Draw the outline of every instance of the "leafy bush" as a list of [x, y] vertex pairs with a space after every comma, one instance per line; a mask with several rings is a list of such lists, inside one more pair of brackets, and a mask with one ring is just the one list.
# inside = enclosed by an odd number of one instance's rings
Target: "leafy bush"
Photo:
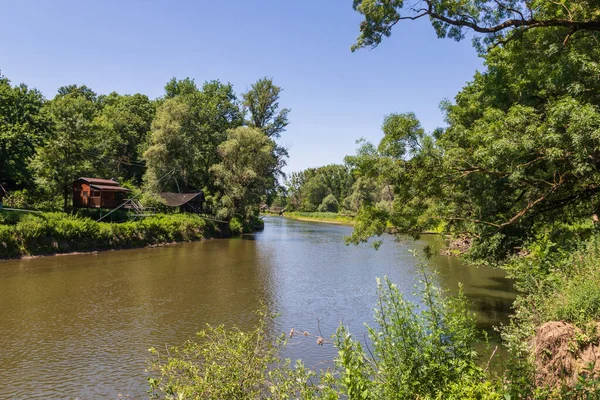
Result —
[[339, 204], [337, 200], [333, 194], [329, 194], [324, 198], [322, 202], [317, 209], [318, 212], [330, 212], [335, 213], [337, 212], [339, 208]]
[[112, 248], [121, 248], [134, 247], [178, 241], [188, 241], [202, 239], [206, 233], [214, 234], [217, 230], [212, 223], [207, 224], [205, 220], [196, 215], [187, 214], [158, 215], [137, 221], [130, 221], [122, 223], [97, 222], [91, 219], [60, 213], [46, 213], [42, 214], [25, 214], [18, 217], [9, 217], [11, 224], [0, 224], [0, 257], [68, 252], [73, 251], [83, 251]]
[[[509, 352], [510, 360], [506, 374], [508, 380], [512, 383], [511, 390], [515, 397], [553, 398], [542, 394], [549, 389], [536, 387], [534, 358], [531, 340], [536, 334], [536, 329], [548, 321], [563, 321], [574, 324], [585, 332], [600, 319], [600, 270], [597, 263], [600, 258], [600, 234], [596, 233], [587, 240], [583, 240], [575, 234], [542, 235], [529, 245], [525, 255], [513, 258], [504, 268], [508, 271], [509, 277], [514, 279], [516, 288], [522, 293], [517, 298], [514, 305], [515, 312], [510, 324], [502, 328], [502, 335]], [[571, 227], [581, 233], [581, 227]], [[590, 335], [590, 340], [594, 340], [595, 335]]]
[[229, 222], [229, 227], [232, 234], [233, 235], [239, 235], [239, 234], [243, 233], [243, 224], [238, 218], [234, 217]]
[[[495, 399], [504, 398], [499, 380], [490, 378], [482, 368], [477, 365], [474, 345], [479, 339], [475, 326], [475, 317], [469, 310], [465, 295], [450, 296], [433, 284], [433, 276], [421, 265], [422, 279], [419, 286], [420, 302], [416, 304], [407, 301], [397, 287], [387, 279], [378, 282], [379, 299], [375, 314], [375, 327], [369, 327], [369, 334], [374, 353], [364, 351], [361, 343], [353, 337], [346, 327], [340, 326], [332, 342], [339, 352], [332, 370], [318, 372], [308, 369], [299, 361], [293, 368], [288, 360], [281, 360], [278, 355], [284, 344], [283, 338], [269, 338], [267, 334], [268, 319], [263, 309], [258, 326], [250, 332], [209, 326], [199, 333], [199, 342], [187, 342], [184, 346], [170, 348], [164, 355], [151, 348], [154, 358], [150, 369], [159, 375], [149, 379], [152, 396], [156, 398], [223, 399], [300, 399]], [[323, 344], [324, 338], [318, 337], [317, 343]]]
[[387, 279], [378, 282], [378, 303], [375, 313], [376, 327], [368, 327], [370, 339], [373, 345], [373, 356], [364, 352], [359, 342], [350, 335], [345, 327], [341, 327], [336, 334], [336, 344], [340, 352], [336, 362], [339, 367], [344, 393], [351, 398], [368, 399], [447, 398], [452, 392], [456, 395], [464, 382], [483, 382], [486, 377], [483, 370], [478, 366], [474, 346], [480, 339], [475, 328], [475, 317], [469, 310], [467, 301], [461, 290], [457, 296], [449, 296], [433, 284], [432, 275], [425, 270], [425, 266], [421, 264], [420, 268], [422, 276], [419, 289], [421, 303], [416, 304], [406, 300], [398, 288]]

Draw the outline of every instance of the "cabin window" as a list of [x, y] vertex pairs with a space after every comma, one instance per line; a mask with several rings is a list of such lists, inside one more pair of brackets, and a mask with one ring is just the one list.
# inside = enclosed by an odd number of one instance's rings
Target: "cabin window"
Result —
[[91, 197], [100, 197], [100, 191], [96, 191], [92, 190], [91, 193]]

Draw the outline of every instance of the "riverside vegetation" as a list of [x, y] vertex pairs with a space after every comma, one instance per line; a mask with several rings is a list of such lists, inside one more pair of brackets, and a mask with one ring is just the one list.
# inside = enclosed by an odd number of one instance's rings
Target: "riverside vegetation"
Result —
[[97, 222], [91, 219], [57, 212], [51, 213], [21, 215], [15, 214], [0, 214], [0, 258], [8, 258], [35, 255], [83, 251], [130, 248], [184, 241], [192, 241], [216, 236], [220, 234], [218, 225], [192, 214], [157, 215], [139, 220], [120, 223]]
[[[497, 374], [476, 362], [474, 325], [461, 297], [444, 296], [424, 273], [418, 302], [412, 305], [385, 280], [378, 288], [380, 296], [368, 350], [342, 326], [331, 342], [339, 350], [333, 369], [321, 373], [277, 359], [277, 349], [281, 342], [266, 339], [263, 324], [250, 333], [208, 327], [199, 343], [191, 343], [168, 356], [160, 353], [154, 365], [157, 376], [149, 381], [156, 397], [226, 398], [404, 398], [517, 399], [600, 398], [600, 275], [598, 271], [600, 204], [600, 43], [599, 5], [592, 1], [458, 1], [420, 0], [407, 5], [401, 0], [353, 0], [353, 6], [364, 18], [353, 50], [381, 45], [394, 31], [395, 24], [428, 17], [438, 36], [461, 40], [472, 34], [474, 44], [486, 65], [456, 96], [454, 102], [442, 101], [447, 127], [426, 132], [413, 112], [391, 113], [383, 121], [383, 139], [377, 144], [361, 141], [357, 154], [346, 157], [345, 164], [314, 168], [291, 175], [275, 201], [278, 206], [305, 212], [356, 211], [354, 230], [348, 242], [359, 243], [389, 231], [416, 238], [424, 231], [437, 231], [468, 244], [462, 255], [467, 262], [493, 265], [506, 270], [520, 293], [514, 305], [514, 314], [509, 325], [498, 328], [510, 359]], [[234, 361], [240, 358], [253, 360], [252, 371]], [[213, 374], [240, 377], [234, 380], [211, 381]]]
[[[142, 205], [164, 212], [173, 212], [157, 201], [156, 192], [205, 192], [206, 209], [212, 218], [229, 222], [233, 234], [260, 228], [259, 206], [274, 196], [287, 158], [287, 150], [276, 142], [288, 125], [289, 110], [279, 107], [280, 88], [268, 78], [259, 79], [244, 93], [237, 95], [231, 84], [208, 80], [200, 87], [190, 78], [179, 80], [174, 78], [166, 84], [164, 96], [153, 100], [142, 94], [125, 95], [114, 93], [99, 95], [86, 86], [72, 85], [61, 87], [54, 99], [48, 100], [38, 91], [23, 84], [13, 86], [6, 77], [0, 76], [0, 199], [6, 207], [54, 213], [58, 211], [72, 214], [72, 184], [75, 179], [86, 176], [118, 179]], [[131, 222], [120, 226], [111, 226], [48, 214], [41, 217], [26, 217], [18, 224], [0, 224], [4, 237], [2, 254], [18, 255], [49, 251], [47, 244], [22, 243], [42, 236], [38, 231], [55, 230], [47, 235], [61, 239], [54, 242], [55, 252], [93, 247], [90, 241], [97, 234], [104, 235], [111, 229], [120, 239], [97, 238], [99, 249], [112, 244], [116, 247], [153, 243], [165, 240], [188, 240], [190, 236], [171, 227], [173, 221], [200, 226], [197, 218], [156, 216], [148, 221]], [[156, 239], [150, 225], [163, 226], [156, 231]], [[88, 233], [80, 238], [79, 228]], [[151, 235], [146, 241], [136, 236]], [[85, 245], [77, 240], [88, 240]], [[83, 218], [86, 213], [77, 212]]]
[[[209, 326], [195, 342], [156, 355], [150, 386], [155, 398], [412, 398], [503, 399], [600, 398], [600, 274], [598, 269], [600, 205], [600, 7], [596, 1], [470, 0], [418, 0], [408, 5], [402, 0], [353, 0], [353, 8], [364, 17], [353, 50], [384, 45], [399, 23], [428, 17], [438, 37], [462, 40], [470, 35], [486, 66], [450, 101], [441, 102], [447, 126], [426, 133], [415, 114], [407, 110], [385, 116], [379, 144], [361, 141], [357, 154], [346, 157], [344, 165], [324, 166], [289, 175], [285, 188], [277, 184], [288, 151], [275, 142], [288, 124], [288, 109], [279, 109], [279, 88], [269, 79], [261, 79], [239, 98], [231, 85], [212, 80], [199, 87], [190, 79], [168, 81], [163, 98], [152, 100], [143, 95], [98, 95], [85, 86], [64, 86], [50, 102], [38, 92], [0, 78], [0, 182], [10, 193], [7, 204], [48, 211], [69, 210], [71, 180], [89, 174], [115, 177], [134, 188], [150, 192], [204, 189], [215, 216], [228, 219], [234, 231], [242, 232], [257, 215], [260, 203], [273, 203], [303, 212], [356, 212], [350, 243], [359, 243], [388, 232], [417, 238], [424, 231], [437, 231], [470, 244], [462, 256], [469, 262], [491, 264], [506, 270], [520, 292], [510, 325], [498, 327], [511, 360], [496, 374], [478, 362], [474, 345], [479, 336], [462, 298], [441, 293], [424, 266], [417, 304], [410, 303], [390, 282], [382, 281], [368, 349], [342, 325], [333, 339], [316, 337], [318, 344], [337, 346], [338, 354], [333, 368], [322, 373], [278, 359], [282, 341], [267, 335], [268, 317], [251, 333]], [[200, 235], [198, 225], [182, 223], [187, 217], [158, 217], [144, 221], [107, 225], [51, 214], [2, 224], [0, 231], [9, 254], [74, 246], [66, 237], [84, 239], [121, 240], [188, 238]]]

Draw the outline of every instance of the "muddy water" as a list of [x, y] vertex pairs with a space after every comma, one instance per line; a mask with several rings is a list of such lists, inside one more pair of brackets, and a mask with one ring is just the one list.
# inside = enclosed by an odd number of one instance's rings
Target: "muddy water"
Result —
[[[292, 327], [331, 336], [341, 320], [360, 336], [365, 330], [363, 322], [372, 320], [372, 309], [375, 304], [376, 277], [388, 276], [406, 293], [412, 293], [416, 269], [415, 260], [407, 250], [435, 244], [436, 237], [427, 237], [418, 242], [385, 240], [378, 252], [368, 245], [346, 247], [342, 240], [351, 230], [344, 226], [303, 222], [269, 217], [264, 232], [238, 239], [214, 240], [156, 248], [0, 262], [0, 399], [115, 398], [122, 393], [137, 399], [146, 397], [146, 362], [149, 348], [181, 343], [206, 324], [234, 324], [249, 328], [255, 321], [254, 311], [263, 303], [281, 315], [272, 328], [274, 333], [288, 332]], [[454, 258], [438, 257], [433, 261], [439, 272], [440, 285], [454, 290], [461, 281], [482, 327], [487, 328], [506, 320], [514, 295], [502, 272], [493, 269], [464, 267]], [[326, 364], [335, 353], [331, 347], [315, 345], [314, 338], [296, 338], [289, 343], [285, 356], [302, 359], [310, 366]]]

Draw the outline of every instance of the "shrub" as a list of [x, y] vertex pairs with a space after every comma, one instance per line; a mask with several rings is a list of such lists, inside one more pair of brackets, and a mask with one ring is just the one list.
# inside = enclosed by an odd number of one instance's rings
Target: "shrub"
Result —
[[341, 327], [336, 335], [336, 344], [340, 352], [336, 362], [339, 367], [344, 393], [353, 398], [368, 399], [445, 398], [459, 389], [459, 383], [484, 381], [486, 375], [477, 364], [477, 354], [473, 347], [480, 339], [475, 328], [475, 315], [469, 311], [467, 300], [460, 289], [458, 296], [449, 296], [433, 284], [431, 274], [420, 264], [421, 279], [419, 287], [420, 304], [407, 301], [397, 287], [386, 278], [378, 283], [378, 302], [375, 313], [375, 327], [367, 327], [373, 346], [373, 355], [367, 355], [356, 340], [348, 332], [346, 328]]
[[[0, 257], [12, 257], [23, 255], [42, 254], [114, 248], [121, 248], [166, 243], [176, 241], [188, 241], [202, 239], [206, 232], [207, 222], [199, 216], [188, 214], [158, 215], [140, 220], [121, 223], [97, 222], [93, 220], [75, 215], [69, 215], [62, 213], [45, 213], [43, 214], [22, 214], [17, 217], [10, 215], [0, 222]], [[214, 234], [217, 230], [212, 223], [208, 224], [210, 232]], [[4, 211], [0, 216], [5, 216]]]
[[329, 194], [324, 198], [322, 202], [317, 209], [318, 212], [331, 212], [335, 213], [338, 212], [339, 206], [339, 204], [337, 200], [333, 194]]
[[[387, 278], [377, 283], [379, 299], [375, 314], [375, 326], [368, 329], [374, 353], [364, 351], [360, 342], [353, 337], [346, 327], [340, 326], [332, 342], [338, 351], [334, 369], [326, 372], [318, 372], [308, 369], [299, 361], [293, 368], [288, 360], [281, 360], [278, 355], [284, 344], [283, 338], [269, 338], [267, 333], [268, 321], [264, 309], [256, 329], [249, 332], [210, 326], [199, 333], [199, 342], [187, 342], [184, 346], [170, 348], [164, 355], [151, 348], [153, 357], [151, 368], [158, 376], [149, 378], [151, 395], [156, 398], [222, 399], [226, 398], [247, 399], [271, 398], [276, 399], [493, 399], [504, 398], [499, 380], [490, 378], [477, 364], [474, 346], [479, 339], [475, 326], [475, 317], [469, 310], [465, 295], [450, 296], [433, 284], [433, 277], [421, 263], [422, 279], [419, 286], [420, 302], [416, 304], [409, 302]], [[323, 343], [324, 339], [319, 337], [316, 343]]]

